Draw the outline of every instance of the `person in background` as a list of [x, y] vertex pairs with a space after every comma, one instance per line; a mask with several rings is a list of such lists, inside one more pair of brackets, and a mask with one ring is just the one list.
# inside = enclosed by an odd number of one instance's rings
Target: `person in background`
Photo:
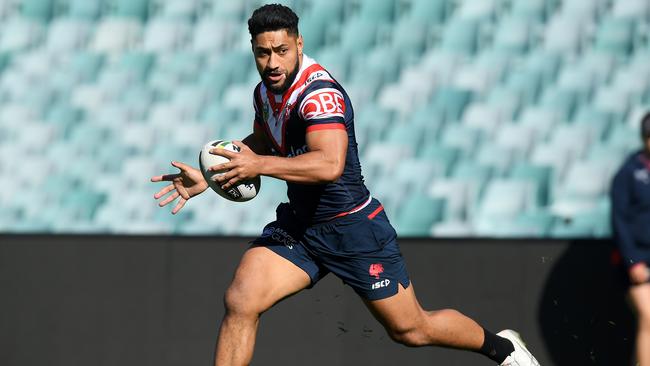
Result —
[[648, 265], [650, 261], [650, 111], [644, 115], [641, 121], [641, 135], [643, 142], [643, 148], [630, 155], [614, 177], [611, 191], [612, 205], [612, 217], [615, 243], [620, 252], [629, 282], [629, 294], [638, 316], [638, 330], [636, 339], [637, 359], [639, 366], [650, 366], [650, 271]]

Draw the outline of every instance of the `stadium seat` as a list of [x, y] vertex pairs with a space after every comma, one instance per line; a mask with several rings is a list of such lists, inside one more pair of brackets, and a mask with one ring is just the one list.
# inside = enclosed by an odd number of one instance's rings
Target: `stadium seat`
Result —
[[48, 22], [51, 18], [53, 14], [54, 6], [54, 0], [21, 0], [20, 4], [21, 6], [21, 12], [25, 17], [34, 19], [40, 21], [44, 22]]
[[522, 181], [532, 183], [536, 192], [536, 204], [540, 207], [544, 207], [548, 205], [550, 193], [550, 183], [554, 180], [552, 167], [547, 166], [537, 165], [526, 162], [518, 162], [513, 166], [508, 175], [508, 178], [513, 181]]
[[112, 53], [118, 53], [135, 47], [140, 40], [142, 29], [141, 24], [136, 20], [125, 18], [107, 18], [98, 25], [92, 44], [92, 49], [99, 52]]
[[113, 14], [119, 17], [123, 17], [132, 18], [141, 21], [146, 21], [149, 14], [149, 0], [109, 0], [109, 6], [112, 10]]
[[451, 11], [452, 5], [452, 1], [446, 0], [413, 0], [411, 3], [411, 7], [407, 17], [413, 19], [429, 22], [432, 24], [442, 24]]
[[496, 179], [490, 182], [487, 186], [483, 198], [480, 203], [478, 209], [479, 220], [486, 217], [492, 218], [496, 217], [505, 218], [511, 218], [528, 209], [535, 208], [534, 191], [534, 187], [528, 182], [518, 180]]
[[400, 210], [400, 214], [392, 220], [399, 236], [409, 236], [424, 237], [430, 235], [430, 231], [433, 224], [441, 220], [444, 209], [444, 200], [425, 197], [414, 195], [406, 199]]
[[465, 55], [470, 55], [475, 53], [478, 47], [479, 29], [478, 22], [473, 19], [451, 19], [447, 24], [444, 29], [440, 46], [441, 50], [453, 53], [457, 53]]
[[395, 16], [396, 6], [396, 2], [393, 0], [374, 0], [372, 1], [363, 1], [360, 3], [359, 16], [362, 20], [363, 19], [380, 22], [380, 23], [387, 22], [391, 22]]
[[[504, 19], [499, 21], [498, 27], [495, 32], [493, 44], [495, 49], [504, 52], [516, 55], [523, 54], [528, 51], [531, 43], [532, 33], [531, 25], [524, 17], [512, 17], [514, 18]], [[518, 1], [515, 3], [523, 3], [526, 1]]]
[[15, 52], [27, 50], [35, 46], [41, 42], [44, 36], [45, 30], [44, 26], [38, 21], [26, 18], [14, 18], [2, 23], [2, 33], [0, 36], [0, 51], [6, 51]]
[[47, 47], [50, 52], [70, 52], [85, 47], [90, 37], [91, 32], [93, 29], [91, 23], [85, 20], [78, 20], [73, 18], [67, 19], [58, 19], [52, 22], [48, 32]]
[[634, 22], [628, 19], [620, 18], [615, 18], [611, 19], [606, 19], [601, 22], [597, 31], [595, 43], [595, 49], [601, 51], [624, 56], [625, 56], [631, 53], [634, 42], [633, 38], [635, 31]]
[[446, 120], [451, 121], [458, 121], [462, 115], [465, 108], [472, 100], [473, 95], [470, 91], [449, 87], [439, 88], [434, 94], [431, 105], [434, 107], [439, 108], [444, 114]]

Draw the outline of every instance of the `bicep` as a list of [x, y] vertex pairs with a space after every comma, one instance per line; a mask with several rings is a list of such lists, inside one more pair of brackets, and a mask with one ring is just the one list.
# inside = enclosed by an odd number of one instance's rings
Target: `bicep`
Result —
[[308, 149], [313, 152], [317, 151], [322, 153], [327, 160], [336, 161], [337, 165], [343, 166], [347, 152], [348, 140], [348, 136], [345, 129], [322, 129], [313, 131], [306, 133], [306, 141]]

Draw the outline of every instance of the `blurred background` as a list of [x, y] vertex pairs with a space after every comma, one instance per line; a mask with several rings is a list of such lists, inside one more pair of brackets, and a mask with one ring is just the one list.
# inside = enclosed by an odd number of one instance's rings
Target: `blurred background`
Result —
[[[401, 236], [484, 237], [610, 237], [608, 189], [612, 175], [627, 154], [640, 147], [638, 120], [650, 107], [650, 2], [646, 0], [280, 0], [298, 13], [307, 54], [323, 64], [351, 95], [356, 117], [355, 122], [365, 179], [374, 196], [382, 201]], [[198, 150], [211, 139], [242, 139], [253, 129], [252, 89], [259, 79], [251, 53], [246, 21], [262, 0], [0, 0], [0, 231], [11, 233], [79, 233], [256, 235], [275, 214], [275, 205], [286, 196], [284, 182], [264, 178], [259, 197], [247, 203], [230, 203], [210, 191], [190, 201], [177, 216], [157, 207], [153, 194], [163, 186], [148, 182], [151, 176], [174, 171], [169, 162], [176, 159], [198, 166]]]

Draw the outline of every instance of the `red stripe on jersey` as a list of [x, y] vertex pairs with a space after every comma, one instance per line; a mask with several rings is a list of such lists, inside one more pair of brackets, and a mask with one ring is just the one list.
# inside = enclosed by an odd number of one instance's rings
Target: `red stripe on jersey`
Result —
[[358, 206], [354, 208], [349, 211], [340, 213], [333, 217], [332, 218], [332, 219], [342, 217], [359, 211], [367, 206], [371, 202], [372, 198], [373, 197], [369, 197], [365, 202]]
[[329, 123], [325, 124], [318, 124], [307, 127], [306, 131], [307, 133], [315, 131], [324, 130], [335, 129], [346, 130], [346, 128], [344, 124], [340, 123]]
[[378, 214], [384, 209], [383, 206], [384, 205], [381, 205], [375, 209], [372, 213], [368, 215], [368, 218], [371, 220], [373, 220], [377, 214]]

